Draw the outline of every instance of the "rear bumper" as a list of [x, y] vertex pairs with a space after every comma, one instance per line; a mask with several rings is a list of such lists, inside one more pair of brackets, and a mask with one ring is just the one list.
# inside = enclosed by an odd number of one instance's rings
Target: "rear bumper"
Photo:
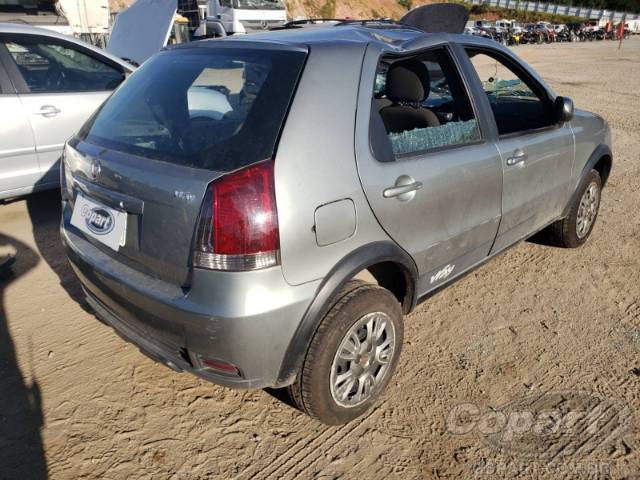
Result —
[[[71, 266], [81, 282], [89, 303], [101, 320], [115, 329], [124, 339], [137, 345], [143, 353], [175, 370], [190, 372], [220, 385], [236, 388], [262, 388], [277, 385], [278, 374], [290, 342], [319, 285], [319, 281], [293, 287], [286, 283], [280, 267], [241, 273], [194, 270], [190, 289], [186, 290], [152, 277], [119, 262], [87, 240], [69, 222], [70, 212], [64, 212], [61, 234]], [[200, 367], [199, 356], [228, 362], [238, 367], [240, 376], [228, 375]]]

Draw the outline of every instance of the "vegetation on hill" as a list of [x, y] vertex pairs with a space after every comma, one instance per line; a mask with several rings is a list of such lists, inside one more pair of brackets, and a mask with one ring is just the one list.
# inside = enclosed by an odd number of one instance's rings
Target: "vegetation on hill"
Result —
[[[408, 10], [427, 3], [436, 3], [441, 0], [304, 0], [285, 0], [290, 18], [393, 18], [397, 19], [404, 15]], [[581, 22], [585, 20], [573, 17], [543, 13], [493, 7], [486, 5], [473, 5], [462, 0], [456, 0], [470, 9], [470, 19], [481, 19], [494, 20], [502, 18], [513, 19], [522, 23], [530, 23], [540, 21], [547, 21], [553, 23]]]
[[[418, 6], [429, 3], [436, 3], [446, 0], [303, 0], [284, 0], [291, 18], [399, 18], [407, 11]], [[581, 22], [585, 20], [576, 17], [493, 7], [486, 5], [472, 5], [462, 0], [449, 0], [465, 4], [470, 11], [471, 18], [492, 20], [500, 18], [514, 19], [523, 23], [530, 23], [540, 21], [546, 21], [554, 23], [562, 23]], [[549, 0], [562, 4], [580, 5], [595, 8], [622, 11], [640, 12], [640, 0]]]

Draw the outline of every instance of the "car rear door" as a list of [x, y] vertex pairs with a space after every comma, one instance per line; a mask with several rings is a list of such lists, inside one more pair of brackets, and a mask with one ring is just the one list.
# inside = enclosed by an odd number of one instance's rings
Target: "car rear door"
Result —
[[8, 76], [4, 65], [8, 60], [8, 52], [0, 44], [0, 136], [1, 140], [0, 145], [0, 199], [23, 193], [25, 189], [32, 187], [40, 179], [40, 174], [33, 133], [22, 104]]
[[[376, 217], [387, 233], [414, 258], [421, 278], [418, 293], [422, 294], [480, 261], [487, 256], [495, 238], [500, 218], [502, 172], [497, 148], [484, 132], [482, 114], [477, 109], [458, 71], [457, 61], [447, 45], [420, 52], [419, 61], [427, 62], [429, 73], [428, 98], [422, 103], [438, 116], [441, 125], [402, 132], [400, 136], [390, 133], [391, 126], [385, 124], [380, 113], [390, 102], [385, 70], [396, 58], [382, 58], [370, 48], [366, 54], [361, 83], [356, 130], [356, 152], [358, 169], [364, 191]], [[473, 134], [456, 140], [457, 132], [469, 126], [474, 127]], [[420, 143], [421, 147], [411, 148], [413, 141]], [[373, 84], [386, 86], [374, 87], [373, 102], [371, 93]]]
[[503, 179], [502, 218], [493, 251], [498, 251], [536, 232], [560, 216], [568, 200], [572, 165], [574, 156], [574, 140], [571, 124], [556, 124], [552, 98], [546, 88], [530, 75], [526, 68], [509, 55], [492, 48], [470, 46], [466, 50], [483, 88], [487, 107], [493, 114], [498, 136], [496, 141], [502, 160]]
[[18, 92], [18, 96], [34, 133], [41, 180], [44, 183], [52, 183], [58, 180], [58, 164], [65, 141], [71, 137], [124, 79], [125, 75], [122, 67], [76, 44], [48, 36], [16, 34], [0, 34], [0, 42], [9, 54], [7, 64], [8, 72]]

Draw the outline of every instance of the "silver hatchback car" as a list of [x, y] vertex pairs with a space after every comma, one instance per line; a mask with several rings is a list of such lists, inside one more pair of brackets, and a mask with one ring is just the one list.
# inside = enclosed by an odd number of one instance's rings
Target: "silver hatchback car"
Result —
[[532, 69], [506, 48], [478, 37], [437, 33], [381, 22], [344, 23], [190, 44], [161, 51], [135, 72], [68, 144], [64, 153], [62, 238], [73, 267], [97, 316], [151, 357], [177, 371], [188, 371], [224, 386], [242, 388], [287, 387], [297, 407], [329, 425], [346, 422], [365, 412], [387, 385], [398, 362], [403, 340], [403, 319], [421, 300], [519, 241], [543, 230], [557, 246], [576, 247], [587, 241], [612, 164], [609, 128], [601, 117], [573, 108], [571, 100], [556, 95]]
[[135, 67], [97, 48], [76, 39], [41, 28], [26, 25], [0, 24], [0, 200], [50, 188], [59, 188], [58, 164], [65, 142], [78, 131], [91, 115]]

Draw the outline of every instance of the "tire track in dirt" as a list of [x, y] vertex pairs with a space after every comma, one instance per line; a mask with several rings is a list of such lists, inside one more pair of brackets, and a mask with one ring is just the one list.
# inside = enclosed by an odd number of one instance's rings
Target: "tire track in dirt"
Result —
[[[323, 432], [309, 441], [307, 436], [300, 438], [293, 446], [289, 446], [284, 454], [269, 457], [266, 467], [243, 472], [237, 479], [267, 478], [285, 478], [294, 468], [299, 467], [291, 478], [299, 478], [298, 474], [316, 463], [334, 448], [339, 448], [341, 442], [351, 435], [356, 433], [377, 414], [388, 401], [388, 396], [375, 406], [364, 416], [348, 424], [336, 427], [330, 426], [322, 426]], [[310, 422], [304, 416], [301, 423]], [[326, 449], [318, 448], [322, 445], [330, 445]], [[304, 451], [311, 449], [312, 455]], [[312, 420], [316, 425], [320, 424]]]

